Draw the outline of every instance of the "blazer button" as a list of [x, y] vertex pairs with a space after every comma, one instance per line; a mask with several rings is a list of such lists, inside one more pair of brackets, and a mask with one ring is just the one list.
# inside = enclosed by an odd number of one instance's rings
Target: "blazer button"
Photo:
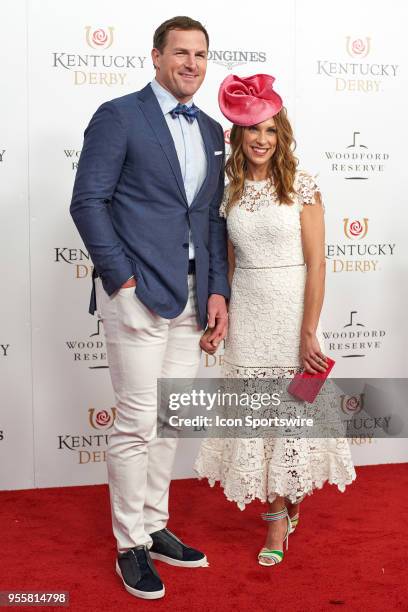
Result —
[[183, 243], [182, 247], [186, 249], [190, 246], [189, 245], [188, 243]]

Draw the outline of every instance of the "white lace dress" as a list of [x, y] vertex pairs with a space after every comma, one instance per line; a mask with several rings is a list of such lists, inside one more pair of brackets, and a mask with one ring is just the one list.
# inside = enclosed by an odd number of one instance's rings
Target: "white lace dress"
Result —
[[[305, 172], [298, 171], [295, 182], [296, 196], [292, 205], [279, 205], [271, 181], [246, 181], [243, 197], [230, 211], [227, 217], [228, 236], [234, 246], [235, 264], [229, 309], [230, 322], [224, 357], [223, 375], [227, 378], [290, 378], [301, 370], [299, 352], [306, 272], [302, 250], [300, 216], [304, 205], [313, 205], [318, 187], [314, 178]], [[203, 440], [194, 466], [199, 478], [206, 477], [212, 487], [219, 480], [227, 498], [237, 503], [241, 510], [255, 498], [272, 502], [276, 496], [283, 496], [294, 503], [300, 501], [315, 488], [321, 488], [325, 481], [336, 485], [341, 492], [356, 476], [347, 439], [343, 438], [210, 438]], [[226, 194], [220, 208], [220, 215], [225, 217]], [[317, 335], [323, 352], [324, 344], [319, 325]], [[310, 404], [304, 404], [305, 414], [310, 416]]]

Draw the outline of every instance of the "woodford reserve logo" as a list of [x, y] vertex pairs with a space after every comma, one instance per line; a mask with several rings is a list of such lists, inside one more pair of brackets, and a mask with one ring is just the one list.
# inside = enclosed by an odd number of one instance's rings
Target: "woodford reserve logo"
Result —
[[81, 149], [64, 149], [64, 153], [65, 157], [68, 161], [69, 162], [70, 168], [72, 171], [76, 171], [78, 167], [79, 160], [81, 153]]
[[396, 78], [399, 67], [399, 65], [388, 63], [373, 63], [362, 61], [368, 57], [372, 49], [372, 42], [370, 37], [360, 38], [355, 38], [348, 36], [345, 39], [345, 52], [353, 61], [341, 61], [329, 59], [321, 59], [317, 60], [317, 72], [318, 76], [333, 78], [334, 88], [337, 91], [372, 93], [378, 93], [388, 79]]
[[373, 176], [383, 174], [386, 168], [386, 164], [389, 160], [390, 156], [387, 152], [372, 150], [362, 139], [359, 131], [354, 131], [348, 145], [344, 149], [325, 151], [324, 156], [329, 163], [329, 169], [334, 175], [339, 176], [347, 180], [366, 180]]
[[340, 329], [336, 330], [324, 331], [323, 335], [326, 347], [329, 354], [333, 353], [333, 358], [337, 357], [346, 358], [362, 358], [366, 357], [367, 353], [381, 349], [383, 340], [386, 334], [385, 330], [377, 329], [371, 329], [367, 324], [362, 322], [358, 311], [351, 311], [347, 321]]
[[95, 370], [106, 369], [108, 368], [107, 357], [104, 337], [101, 331], [102, 321], [97, 318], [97, 327], [96, 331], [90, 334], [88, 338], [76, 340], [78, 339], [67, 340], [65, 344], [68, 350], [69, 350], [74, 362], [84, 364], [84, 367]]
[[369, 224], [369, 218], [364, 217], [359, 219], [347, 218], [343, 218], [343, 233], [350, 242], [344, 243], [336, 243], [326, 244], [326, 259], [331, 263], [331, 271], [336, 273], [343, 272], [378, 272], [381, 268], [381, 262], [388, 257], [392, 257], [395, 253], [396, 243], [384, 242], [371, 242], [364, 240], [368, 234]]
[[114, 27], [110, 26], [104, 27], [96, 27], [86, 26], [84, 39], [88, 47], [97, 53], [70, 53], [62, 51], [52, 53], [52, 67], [58, 69], [62, 68], [71, 72], [74, 85], [85, 85], [122, 86], [126, 85], [132, 70], [143, 69], [147, 57], [140, 55], [115, 55], [103, 53], [114, 45]]
[[88, 413], [88, 422], [91, 428], [100, 432], [87, 435], [58, 435], [58, 450], [67, 450], [77, 454], [79, 464], [95, 463], [106, 462], [106, 454], [109, 437], [108, 431], [113, 425], [116, 415], [116, 408], [114, 407], [108, 409], [98, 410], [94, 408], [89, 408]]

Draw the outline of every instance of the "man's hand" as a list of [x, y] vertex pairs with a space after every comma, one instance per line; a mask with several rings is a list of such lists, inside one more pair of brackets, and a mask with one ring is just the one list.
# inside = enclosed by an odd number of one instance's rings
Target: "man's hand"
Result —
[[121, 287], [121, 289], [125, 288], [134, 287], [136, 286], [136, 281], [134, 277], [133, 276], [125, 282]]
[[217, 294], [214, 294], [209, 297], [207, 306], [208, 314], [208, 327], [206, 331], [203, 335], [200, 341], [200, 347], [209, 354], [213, 354], [217, 349], [218, 346], [227, 335], [228, 325], [228, 315], [225, 297]]

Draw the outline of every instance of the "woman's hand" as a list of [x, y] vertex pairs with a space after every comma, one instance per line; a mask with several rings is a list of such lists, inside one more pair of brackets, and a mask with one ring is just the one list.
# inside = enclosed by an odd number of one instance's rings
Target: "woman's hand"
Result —
[[213, 341], [209, 341], [209, 339], [213, 332], [213, 328], [207, 328], [207, 330], [205, 331], [201, 337], [200, 342], [200, 348], [205, 352], [210, 355], [213, 355], [216, 351], [218, 347], [218, 342], [216, 345]]
[[326, 356], [321, 351], [320, 346], [315, 333], [301, 333], [300, 355], [301, 363], [305, 371], [311, 374], [315, 374], [319, 372], [324, 373], [328, 366]]

